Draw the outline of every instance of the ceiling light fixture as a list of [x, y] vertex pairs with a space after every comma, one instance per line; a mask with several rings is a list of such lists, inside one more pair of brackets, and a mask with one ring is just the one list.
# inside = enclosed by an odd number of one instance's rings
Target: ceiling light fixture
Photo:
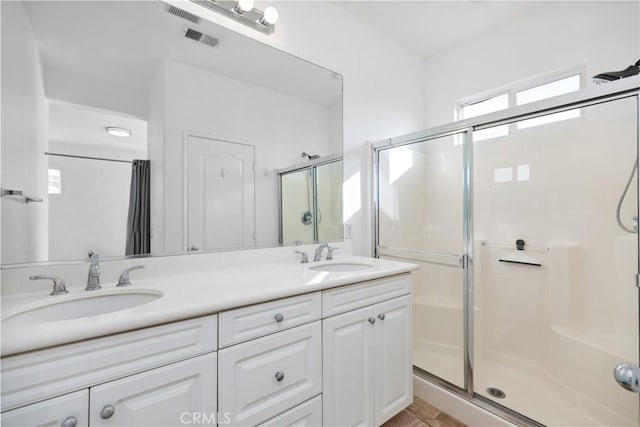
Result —
[[106, 127], [106, 132], [111, 135], [119, 137], [129, 137], [132, 135], [132, 131], [128, 129], [124, 128], [116, 127]]
[[190, 0], [193, 2], [221, 14], [234, 20], [266, 34], [270, 34], [274, 31], [276, 23], [278, 19], [278, 11], [272, 6], [267, 7], [264, 12], [254, 7], [254, 0]]

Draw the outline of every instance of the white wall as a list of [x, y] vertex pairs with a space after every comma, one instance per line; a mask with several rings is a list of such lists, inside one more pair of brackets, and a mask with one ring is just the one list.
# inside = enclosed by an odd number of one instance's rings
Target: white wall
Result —
[[[339, 151], [339, 144], [329, 139], [329, 130], [330, 109], [316, 104], [172, 61], [166, 61], [164, 65], [163, 77], [164, 119], [163, 135], [164, 193], [164, 223], [159, 225], [164, 231], [164, 252], [184, 251], [184, 147], [185, 132], [202, 137], [254, 145], [256, 156], [256, 192], [256, 246], [273, 245], [278, 242], [276, 169], [300, 162], [300, 154], [304, 151], [323, 156]], [[157, 184], [152, 179], [153, 195], [158, 194]], [[163, 238], [156, 227], [153, 239]], [[158, 241], [155, 247], [162, 247]]]
[[171, 0], [172, 4], [203, 16], [212, 21], [287, 52], [337, 72], [344, 76], [344, 180], [352, 184], [345, 187], [344, 200], [351, 204], [345, 211], [354, 213], [345, 220], [353, 225], [354, 252], [358, 254], [371, 254], [370, 182], [369, 155], [365, 142], [378, 140], [418, 130], [423, 127], [423, 100], [422, 93], [423, 63], [419, 58], [375, 30], [329, 2], [266, 2], [256, 4], [261, 9], [268, 5], [276, 6], [280, 14], [280, 19], [273, 34], [266, 36], [192, 3], [178, 0]]
[[551, 72], [577, 66], [584, 66], [589, 77], [602, 72], [620, 70], [640, 59], [639, 2], [596, 1], [592, 2], [550, 2], [530, 14], [493, 29], [463, 44], [436, 55], [425, 61], [424, 84], [425, 110], [427, 127], [448, 123], [454, 120], [454, 108], [457, 100], [478, 94]]
[[[126, 228], [129, 206], [129, 198], [131, 175], [131, 163], [53, 156], [49, 156], [49, 168], [61, 170], [61, 194], [49, 194], [49, 221], [52, 226], [49, 231], [49, 261], [84, 259], [91, 249], [102, 257], [122, 256], [125, 252]], [[49, 146], [52, 152], [122, 159], [146, 158], [146, 153], [97, 147], [51, 142]]]
[[41, 260], [47, 260], [47, 237], [48, 233], [47, 214], [47, 179], [45, 150], [47, 145], [46, 135], [48, 122], [47, 103], [45, 98], [38, 47], [21, 2], [2, 2], [2, 26], [1, 47], [3, 56], [2, 67], [2, 186], [10, 189], [21, 190], [29, 195], [44, 198], [44, 203], [26, 203], [2, 198], [2, 264]]

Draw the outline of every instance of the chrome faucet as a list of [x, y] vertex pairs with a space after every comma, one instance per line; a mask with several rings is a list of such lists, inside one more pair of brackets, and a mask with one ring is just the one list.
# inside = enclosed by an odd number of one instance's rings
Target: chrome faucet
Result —
[[89, 291], [101, 289], [100, 282], [100, 277], [101, 271], [99, 263], [99, 255], [90, 250], [89, 254], [90, 266], [88, 274], [87, 284], [85, 290]]
[[308, 263], [308, 257], [306, 253], [304, 251], [296, 250], [295, 253], [301, 255], [301, 263]]
[[116, 286], [119, 287], [130, 286], [131, 284], [129, 277], [129, 273], [133, 270], [141, 269], [144, 268], [144, 265], [135, 265], [124, 270], [121, 274], [119, 278], [118, 282]]
[[317, 249], [316, 249], [313, 261], [316, 262], [321, 260], [323, 249], [325, 249], [326, 248], [329, 252], [330, 250], [330, 246], [326, 243], [321, 243]]
[[33, 275], [28, 278], [31, 280], [53, 280], [53, 289], [50, 295], [57, 295], [64, 294], [68, 293], [67, 289], [66, 289], [64, 280], [60, 277], [56, 276]]

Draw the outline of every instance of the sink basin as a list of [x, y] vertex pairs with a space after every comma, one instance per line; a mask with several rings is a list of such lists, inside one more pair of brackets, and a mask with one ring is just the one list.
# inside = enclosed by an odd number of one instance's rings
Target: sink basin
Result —
[[137, 291], [135, 292], [126, 292], [106, 294], [99, 294], [73, 299], [69, 299], [57, 301], [52, 301], [48, 304], [35, 307], [27, 308], [17, 313], [8, 316], [2, 321], [37, 322], [60, 321], [88, 317], [120, 311], [142, 305], [156, 300], [163, 296], [162, 292], [146, 291]]
[[374, 268], [374, 266], [369, 264], [356, 262], [334, 262], [312, 266], [308, 269], [316, 271], [335, 272], [348, 272], [366, 270]]

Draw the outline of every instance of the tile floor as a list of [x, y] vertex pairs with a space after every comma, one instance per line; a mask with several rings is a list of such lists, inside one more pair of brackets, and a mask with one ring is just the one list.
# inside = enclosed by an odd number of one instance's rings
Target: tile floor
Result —
[[414, 396], [414, 403], [409, 407], [385, 423], [382, 427], [468, 427], [460, 422], [451, 416], [441, 411], [437, 408], [422, 400]]

